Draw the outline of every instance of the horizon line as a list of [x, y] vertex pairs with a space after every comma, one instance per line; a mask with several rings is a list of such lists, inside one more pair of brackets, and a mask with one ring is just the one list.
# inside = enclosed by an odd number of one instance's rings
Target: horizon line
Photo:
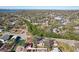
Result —
[[79, 10], [79, 6], [0, 6], [0, 9], [10, 9], [8, 10], [12, 9], [16, 9], [29, 10], [42, 10], [40, 9], [47, 10]]

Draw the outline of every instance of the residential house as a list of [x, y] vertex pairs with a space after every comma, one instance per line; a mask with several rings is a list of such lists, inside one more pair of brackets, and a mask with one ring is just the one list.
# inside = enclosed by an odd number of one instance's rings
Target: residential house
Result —
[[71, 22], [67, 19], [62, 19], [61, 22], [62, 25], [66, 25], [67, 24]]
[[76, 26], [74, 27], [75, 31], [74, 32], [78, 34], [79, 34], [79, 26]]
[[62, 18], [61, 16], [55, 16], [54, 19], [59, 20], [59, 21], [63, 19]]
[[54, 43], [54, 40], [49, 40], [49, 44], [48, 42], [50, 48], [52, 48]]
[[0, 31], [1, 33], [3, 29], [0, 29]]
[[2, 39], [5, 41], [7, 41], [9, 39], [9, 35], [8, 34], [4, 34], [1, 38]]
[[43, 38], [37, 38], [37, 47], [44, 47], [44, 42]]
[[55, 33], [59, 33], [61, 31], [57, 28], [54, 28], [53, 31]]
[[16, 52], [23, 52], [24, 51], [24, 47], [23, 46], [19, 46], [16, 48]]
[[13, 37], [13, 35], [4, 34], [0, 39], [4, 44], [6, 42]]
[[25, 46], [25, 48], [32, 48], [33, 47], [33, 43], [26, 43]]
[[24, 47], [24, 48], [27, 52], [31, 52], [31, 48], [33, 48], [33, 43], [26, 43]]

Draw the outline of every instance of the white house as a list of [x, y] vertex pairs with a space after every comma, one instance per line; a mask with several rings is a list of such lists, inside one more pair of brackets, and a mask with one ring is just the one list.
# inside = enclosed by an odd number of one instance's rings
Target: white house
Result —
[[79, 30], [79, 26], [75, 26], [74, 29]]
[[65, 25], [69, 23], [70, 21], [68, 19], [64, 19], [62, 20], [61, 21], [62, 25]]
[[76, 26], [74, 27], [75, 31], [74, 32], [79, 34], [79, 26]]
[[1, 33], [3, 29], [0, 29], [0, 31]]
[[58, 28], [54, 28], [53, 31], [54, 33], [58, 33], [60, 30]]
[[55, 17], [54, 18], [54, 19], [59, 20], [63, 19], [61, 18], [63, 17], [57, 16]]

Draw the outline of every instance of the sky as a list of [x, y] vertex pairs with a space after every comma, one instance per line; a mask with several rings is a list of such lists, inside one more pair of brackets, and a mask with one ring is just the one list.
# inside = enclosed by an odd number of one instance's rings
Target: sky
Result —
[[0, 9], [49, 9], [62, 10], [79, 10], [79, 6], [0, 6]]

